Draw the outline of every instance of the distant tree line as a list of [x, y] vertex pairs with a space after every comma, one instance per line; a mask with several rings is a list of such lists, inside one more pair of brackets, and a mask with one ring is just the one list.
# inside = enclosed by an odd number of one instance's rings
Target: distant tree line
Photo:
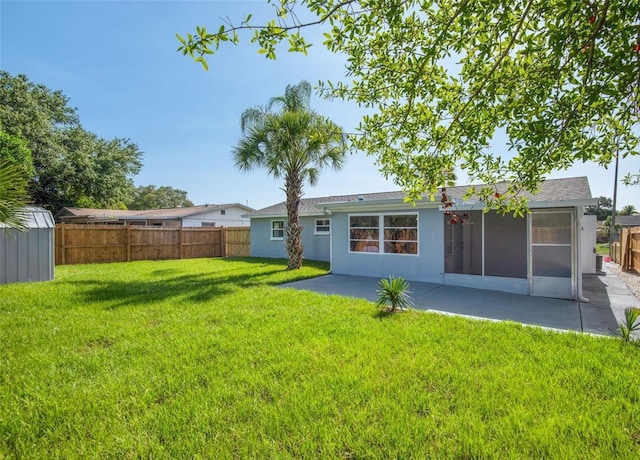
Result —
[[[604, 196], [599, 196], [597, 205], [585, 206], [585, 215], [596, 215], [598, 221], [605, 221], [610, 222], [612, 214], [612, 199]], [[625, 205], [615, 213], [622, 216], [627, 215], [633, 215], [637, 213], [637, 211], [634, 205]]]
[[187, 192], [167, 186], [163, 186], [157, 187], [153, 185], [135, 187], [133, 191], [132, 198], [128, 204], [128, 209], [137, 210], [151, 209], [170, 208], [189, 206], [194, 206], [187, 196]]
[[600, 196], [596, 205], [589, 206], [585, 206], [585, 215], [596, 215], [598, 221], [604, 221], [608, 217], [612, 215], [612, 199], [604, 196]]
[[[26, 201], [56, 212], [63, 207], [125, 208], [140, 209], [142, 205], [149, 208], [187, 206], [193, 204], [188, 200], [186, 192], [168, 187], [143, 186], [134, 188], [133, 178], [142, 168], [142, 153], [134, 142], [125, 138], [104, 139], [82, 127], [76, 109], [70, 106], [67, 97], [60, 91], [53, 91], [43, 85], [31, 83], [25, 75], [12, 76], [7, 71], [0, 71], [0, 165], [12, 169], [14, 183], [16, 173], [26, 186]], [[0, 187], [8, 188], [5, 182]]]

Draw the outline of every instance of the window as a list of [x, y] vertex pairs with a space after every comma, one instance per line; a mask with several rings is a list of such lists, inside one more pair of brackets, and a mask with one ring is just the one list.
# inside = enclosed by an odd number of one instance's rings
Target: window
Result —
[[[392, 254], [418, 254], [418, 239], [417, 214], [391, 214], [387, 215], [355, 215], [349, 216], [350, 252], [364, 252]], [[382, 228], [379, 227], [382, 222]]]
[[227, 214], [226, 213], [226, 211], [227, 210], [224, 209], [220, 210], [220, 214], [223, 215]]
[[417, 242], [417, 215], [388, 215], [384, 216], [384, 252], [396, 254], [417, 254], [418, 243]]
[[350, 251], [355, 252], [379, 252], [379, 216], [350, 216]]
[[271, 239], [274, 240], [280, 240], [284, 239], [284, 221], [282, 220], [278, 220], [274, 221], [271, 221]]
[[203, 221], [201, 224], [202, 227], [216, 227], [216, 222], [208, 221]]
[[330, 219], [316, 219], [315, 222], [315, 229], [314, 234], [321, 235], [329, 235], [330, 233]]

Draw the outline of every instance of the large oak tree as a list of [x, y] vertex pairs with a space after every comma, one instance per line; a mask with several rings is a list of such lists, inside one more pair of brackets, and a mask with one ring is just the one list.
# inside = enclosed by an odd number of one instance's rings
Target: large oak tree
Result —
[[[353, 101], [372, 110], [359, 125], [360, 136], [352, 137], [352, 147], [374, 155], [384, 175], [392, 178], [415, 198], [455, 179], [456, 169], [466, 171], [470, 180], [491, 185], [507, 179], [511, 184], [507, 193], [500, 195], [490, 186], [478, 191], [486, 204], [523, 212], [527, 203], [518, 196], [522, 189], [533, 191], [550, 171], [566, 169], [575, 163], [591, 160], [606, 167], [618, 153], [621, 157], [638, 154], [638, 116], [640, 109], [640, 0], [360, 0], [273, 0], [274, 20], [259, 24], [252, 22], [252, 16], [224, 21], [212, 34], [204, 26], [182, 38], [179, 50], [207, 66], [206, 58], [224, 42], [239, 43], [243, 30], [254, 34], [251, 39], [268, 58], [275, 58], [278, 45], [284, 41], [292, 52], [305, 52], [310, 45], [302, 35], [307, 27], [321, 27], [324, 32], [324, 47], [346, 57], [347, 82], [321, 82], [322, 94]], [[495, 145], [501, 137], [508, 138], [506, 145]]]
[[81, 127], [75, 108], [68, 106], [68, 101], [62, 92], [50, 90], [47, 86], [31, 83], [25, 75], [13, 76], [4, 71], [0, 71], [0, 128], [8, 134], [25, 140], [33, 161], [33, 171], [28, 178], [29, 201], [55, 212], [64, 206], [97, 207], [124, 207], [133, 189], [133, 177], [141, 169], [141, 153], [136, 144], [127, 139], [105, 140]]

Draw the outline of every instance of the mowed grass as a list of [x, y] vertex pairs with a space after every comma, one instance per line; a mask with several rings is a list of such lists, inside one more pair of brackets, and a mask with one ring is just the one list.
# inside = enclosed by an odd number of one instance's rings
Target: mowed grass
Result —
[[367, 301], [278, 288], [282, 282], [326, 273], [326, 265], [310, 263], [300, 271], [286, 271], [285, 261], [200, 259], [57, 267], [55, 282], [0, 285], [0, 458], [563, 458], [640, 458], [640, 349], [615, 339], [552, 332], [510, 323], [493, 323], [419, 312], [383, 314]]

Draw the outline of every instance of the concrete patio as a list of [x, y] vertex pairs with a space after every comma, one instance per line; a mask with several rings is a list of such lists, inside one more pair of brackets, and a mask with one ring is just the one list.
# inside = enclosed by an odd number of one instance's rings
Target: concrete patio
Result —
[[[539, 297], [421, 282], [410, 282], [411, 297], [417, 309], [494, 320], [508, 320], [526, 324], [561, 330], [583, 332], [600, 335], [616, 335], [618, 325], [624, 317], [624, 308], [631, 306], [640, 306], [640, 301], [615, 274], [609, 273], [606, 262], [601, 273], [583, 276], [583, 294], [590, 302], [583, 302]], [[299, 289], [366, 299], [373, 301], [377, 300], [376, 290], [379, 279], [375, 278], [331, 274], [320, 277], [285, 284], [280, 287]]]

